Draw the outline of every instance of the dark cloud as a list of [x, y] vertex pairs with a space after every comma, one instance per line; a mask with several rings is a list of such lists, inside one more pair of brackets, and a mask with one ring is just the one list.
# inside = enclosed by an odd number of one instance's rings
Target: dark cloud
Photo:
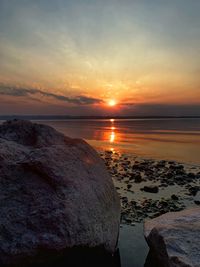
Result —
[[121, 106], [125, 106], [129, 107], [130, 106], [131, 107], [137, 104], [134, 102], [128, 102], [122, 103], [124, 102], [120, 103]]
[[122, 109], [121, 111], [121, 115], [132, 116], [200, 116], [200, 104], [183, 104], [167, 103], [169, 104], [163, 103], [135, 103], [127, 102], [129, 103], [124, 103], [121, 105]]
[[51, 97], [57, 100], [73, 104], [78, 105], [88, 105], [99, 104], [103, 102], [103, 100], [96, 98], [89, 97], [80, 95], [81, 96], [69, 97], [62, 95], [51, 93], [46, 92], [38, 89], [27, 88], [15, 87], [4, 85], [0, 85], [0, 95], [15, 96], [17, 97], [28, 96], [28, 97], [32, 95], [40, 94], [47, 97]]

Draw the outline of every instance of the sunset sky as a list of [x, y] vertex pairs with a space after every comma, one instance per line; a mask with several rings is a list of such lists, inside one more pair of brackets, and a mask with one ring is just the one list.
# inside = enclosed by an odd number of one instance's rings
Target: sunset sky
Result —
[[[95, 115], [200, 115], [200, 1], [195, 0], [57, 0], [0, 0], [0, 115], [7, 114], [40, 114]], [[116, 105], [108, 105], [111, 100], [116, 102]]]

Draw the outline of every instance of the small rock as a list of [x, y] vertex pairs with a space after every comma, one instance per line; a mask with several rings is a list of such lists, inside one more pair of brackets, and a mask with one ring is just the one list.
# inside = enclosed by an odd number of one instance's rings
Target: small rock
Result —
[[190, 187], [189, 190], [189, 191], [192, 196], [196, 196], [196, 195], [199, 190], [199, 186], [192, 186], [194, 187]]
[[129, 189], [133, 186], [130, 184], [128, 184], [127, 187]]
[[179, 197], [174, 194], [172, 196], [171, 194], [171, 199], [174, 200], [179, 200]]
[[159, 190], [158, 186], [143, 186], [145, 187], [141, 188], [141, 190], [149, 193], [158, 193], [159, 191]]
[[195, 178], [195, 174], [193, 173], [188, 173], [187, 177], [188, 176], [190, 178], [194, 179]]
[[200, 205], [200, 201], [196, 200], [194, 200], [194, 202], [196, 205]]
[[139, 174], [135, 176], [135, 183], [141, 183], [142, 182], [142, 178], [140, 174]]

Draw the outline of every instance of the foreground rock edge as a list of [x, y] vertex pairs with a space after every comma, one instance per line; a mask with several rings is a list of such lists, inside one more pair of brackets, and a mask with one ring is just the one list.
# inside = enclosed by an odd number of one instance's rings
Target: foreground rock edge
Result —
[[200, 267], [200, 253], [199, 249], [200, 243], [200, 208], [190, 208], [182, 211], [176, 212], [170, 212], [158, 217], [151, 220], [146, 220], [144, 224], [144, 235], [150, 249], [150, 252], [147, 258], [145, 267], [153, 266], [156, 267]]

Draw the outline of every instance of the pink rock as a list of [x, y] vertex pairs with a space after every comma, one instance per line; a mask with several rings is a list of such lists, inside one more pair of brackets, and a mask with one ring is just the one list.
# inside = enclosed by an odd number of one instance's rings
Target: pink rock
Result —
[[193, 208], [178, 212], [170, 212], [151, 220], [145, 222], [144, 227], [144, 234], [151, 251], [154, 256], [162, 267], [200, 267], [200, 208]]
[[67, 248], [80, 247], [92, 248], [101, 247], [107, 252], [113, 254], [116, 248], [118, 239], [120, 216], [120, 202], [112, 181], [102, 161], [94, 149], [84, 141], [66, 137], [49, 126], [40, 125], [26, 121], [14, 120], [0, 125], [0, 263], [5, 264], [22, 263], [25, 259], [30, 258], [34, 260], [35, 256], [39, 254], [44, 261], [43, 252], [48, 250], [55, 253]]

